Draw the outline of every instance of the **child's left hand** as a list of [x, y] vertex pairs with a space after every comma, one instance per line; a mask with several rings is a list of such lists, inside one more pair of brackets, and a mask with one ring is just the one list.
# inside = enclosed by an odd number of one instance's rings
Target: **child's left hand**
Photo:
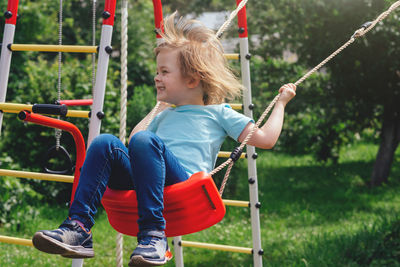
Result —
[[281, 94], [278, 101], [283, 103], [285, 106], [296, 94], [296, 85], [292, 84], [294, 83], [284, 84], [279, 90], [280, 95]]

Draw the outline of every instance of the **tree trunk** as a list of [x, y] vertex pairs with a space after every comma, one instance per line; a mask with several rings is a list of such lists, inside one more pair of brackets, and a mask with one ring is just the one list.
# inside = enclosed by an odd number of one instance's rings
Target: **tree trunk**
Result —
[[385, 109], [383, 120], [381, 136], [381, 141], [377, 156], [373, 168], [371, 179], [371, 186], [378, 186], [388, 181], [388, 179], [395, 152], [400, 140], [400, 116], [399, 112], [396, 112], [396, 109], [392, 109], [388, 108], [390, 109]]

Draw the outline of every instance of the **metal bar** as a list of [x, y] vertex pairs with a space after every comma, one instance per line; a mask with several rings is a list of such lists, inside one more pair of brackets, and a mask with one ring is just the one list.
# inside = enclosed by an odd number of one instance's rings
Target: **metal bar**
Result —
[[17, 238], [15, 237], [4, 236], [0, 235], [0, 243], [4, 243], [20, 245], [29, 246], [33, 247], [33, 245], [32, 240], [28, 239]]
[[180, 243], [182, 247], [204, 248], [213, 250], [217, 250], [231, 252], [243, 253], [248, 254], [252, 254], [252, 248], [241, 247], [235, 246], [222, 245], [206, 243], [197, 242], [189, 241], [181, 241], [181, 243]]
[[[260, 204], [258, 198], [258, 184], [256, 162], [255, 151], [255, 147], [247, 145], [246, 150], [248, 155], [248, 173], [249, 181], [250, 211], [252, 231], [252, 239], [254, 251], [253, 256], [253, 265], [256, 267], [262, 267], [262, 257], [263, 251], [261, 245], [261, 237], [259, 208]], [[244, 110], [244, 114], [253, 119], [253, 110], [248, 107], [252, 106], [252, 102], [250, 72], [250, 61], [248, 43], [247, 18], [246, 17], [246, 7], [243, 7], [238, 14], [238, 19], [240, 51], [242, 80], [243, 85], [248, 90], [245, 90], [243, 96]], [[239, 5], [242, 0], [237, 0], [237, 5]]]
[[173, 237], [173, 243], [175, 256], [174, 258], [175, 262], [175, 266], [178, 267], [182, 267], [184, 266], [183, 251], [182, 246], [180, 245], [182, 240], [181, 236], [175, 236], [177, 237]]
[[95, 46], [87, 46], [65, 45], [52, 45], [30, 44], [12, 44], [8, 46], [11, 51], [28, 51], [49, 52], [62, 52], [83, 53], [97, 53], [99, 47]]
[[24, 178], [42, 180], [53, 181], [69, 183], [73, 183], [74, 178], [73, 176], [63, 175], [54, 174], [42, 173], [33, 172], [21, 171], [2, 169], [0, 169], [0, 176], [9, 176], [13, 177]]
[[104, 99], [105, 93], [107, 76], [109, 60], [110, 56], [106, 51], [106, 47], [110, 47], [111, 45], [113, 26], [107, 24], [103, 24], [102, 29], [100, 43], [100, 48], [98, 56], [98, 60], [95, 86], [93, 95], [92, 114], [89, 125], [89, 131], [87, 144], [88, 148], [93, 139], [100, 134], [101, 122], [101, 116], [97, 116], [97, 114], [102, 114], [103, 112]]
[[223, 203], [227, 206], [242, 207], [248, 207], [250, 206], [250, 202], [249, 201], [245, 201], [233, 200], [223, 199]]
[[224, 54], [225, 58], [231, 60], [239, 60], [240, 58], [239, 54], [235, 53], [233, 54]]
[[[6, 43], [12, 43], [14, 39], [15, 29], [15, 21], [14, 24], [10, 24], [6, 23], [5, 25], [3, 37], [2, 41], [2, 45], [0, 59], [0, 103], [5, 101], [6, 97], [8, 81], [12, 55], [12, 52], [7, 48]], [[0, 113], [0, 132], [1, 130], [3, 115], [4, 114]], [[18, 6], [18, 1], [16, 1], [16, 2]], [[12, 1], [8, 3], [10, 4]], [[16, 17], [16, 15], [13, 16]]]
[[[0, 110], [7, 113], [18, 113], [21, 111], [28, 111], [32, 112], [32, 107], [33, 105], [24, 104], [12, 103], [0, 103]], [[72, 117], [89, 118], [89, 111], [72, 110], [68, 110], [66, 117]]]
[[235, 110], [242, 110], [243, 108], [243, 104], [239, 103], [229, 103], [230, 107]]
[[[221, 151], [218, 153], [218, 157], [225, 158], [229, 158], [231, 154], [231, 152], [223, 151]], [[242, 159], [246, 158], [246, 153], [242, 153], [240, 157], [240, 159]]]

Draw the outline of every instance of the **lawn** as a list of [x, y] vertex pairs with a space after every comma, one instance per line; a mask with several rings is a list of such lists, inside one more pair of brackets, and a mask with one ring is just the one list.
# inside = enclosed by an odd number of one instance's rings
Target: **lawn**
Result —
[[[310, 155], [292, 156], [271, 151], [260, 152], [257, 162], [259, 185], [259, 197], [261, 204], [261, 218], [262, 244], [264, 251], [263, 266], [400, 266], [400, 194], [400, 149], [398, 149], [393, 165], [389, 183], [379, 188], [369, 188], [368, 183], [377, 149], [377, 145], [359, 143], [342, 148], [338, 165], [317, 163]], [[227, 207], [227, 214], [221, 223], [205, 231], [190, 235], [183, 239], [240, 246], [251, 247], [251, 227], [249, 221], [249, 211], [245, 208]], [[71, 266], [71, 261], [62, 257], [40, 253], [33, 248], [0, 243], [0, 266]], [[44, 205], [37, 208], [38, 214], [32, 218], [28, 218], [18, 227], [0, 227], [0, 235], [12, 235], [29, 239], [37, 229], [53, 229], [66, 217], [66, 206], [57, 207]], [[115, 241], [116, 233], [108, 224], [106, 215], [102, 210], [98, 216], [93, 232], [96, 257], [85, 261], [85, 266], [115, 266]], [[243, 254], [211, 251], [203, 249], [184, 248], [185, 266], [252, 266], [252, 256]], [[246, 200], [248, 196], [246, 169], [237, 168], [235, 176], [229, 181], [228, 196]], [[124, 263], [127, 264], [129, 256], [135, 245], [135, 239], [131, 237], [124, 237]], [[173, 261], [166, 266], [175, 266]], [[238, 174], [245, 177], [238, 178]]]

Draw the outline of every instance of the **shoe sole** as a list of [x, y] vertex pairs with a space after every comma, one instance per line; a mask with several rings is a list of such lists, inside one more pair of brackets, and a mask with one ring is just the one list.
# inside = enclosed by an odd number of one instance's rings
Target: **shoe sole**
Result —
[[148, 260], [144, 258], [144, 257], [140, 255], [136, 255], [131, 258], [129, 263], [128, 266], [133, 267], [137, 267], [154, 266], [158, 266], [166, 264], [168, 261], [172, 259], [172, 253], [171, 253], [168, 251], [167, 250], [164, 260], [160, 261]]
[[37, 232], [33, 237], [32, 240], [34, 247], [39, 250], [51, 254], [58, 254], [64, 257], [71, 258], [90, 258], [94, 257], [94, 253], [93, 249], [87, 248], [80, 246], [71, 246], [63, 243], [59, 241], [45, 235], [41, 232]]

